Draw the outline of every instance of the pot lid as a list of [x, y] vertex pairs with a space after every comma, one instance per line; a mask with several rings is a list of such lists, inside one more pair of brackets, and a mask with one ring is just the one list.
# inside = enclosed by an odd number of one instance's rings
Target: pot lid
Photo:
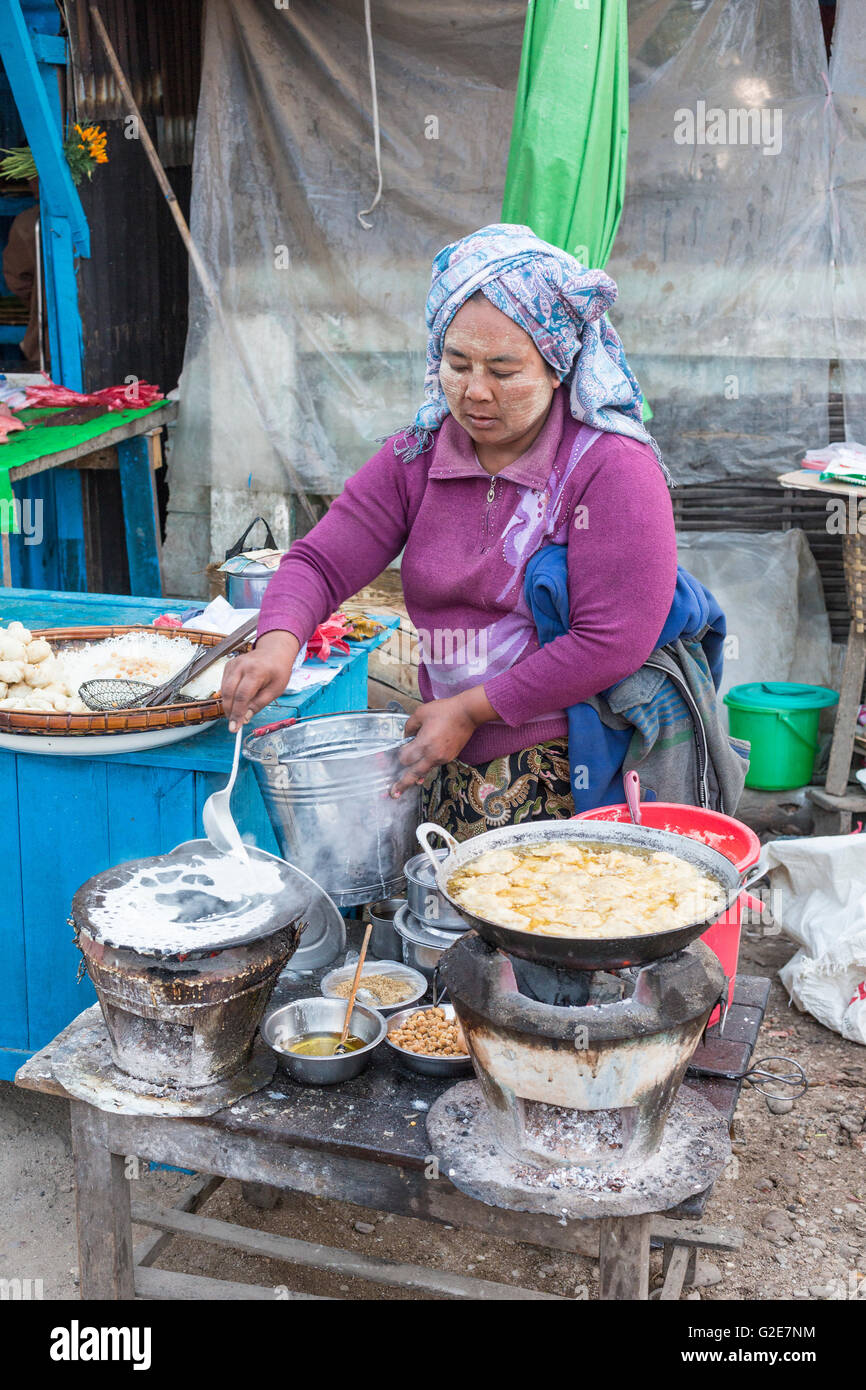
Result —
[[407, 904], [398, 910], [393, 922], [394, 928], [402, 938], [416, 945], [442, 949], [446, 949], [471, 927], [467, 922], [461, 923], [461, 927], [455, 930], [445, 930], [431, 927], [414, 915]]
[[786, 712], [814, 710], [837, 704], [839, 697], [835, 691], [822, 686], [788, 682], [772, 682], [768, 681], [742, 684], [732, 687], [723, 698], [725, 704], [737, 708], [755, 711], [772, 712], [781, 710]]
[[208, 840], [195, 840], [181, 844], [167, 854], [129, 861], [96, 875], [80, 887], [74, 897], [72, 911], [74, 922], [97, 942], [113, 948], [134, 950], [139, 955], [161, 957], [199, 955], [252, 943], [304, 918], [314, 909], [339, 917], [338, 909], [320, 887], [299, 869], [264, 851], [248, 846], [249, 863], [219, 852]]
[[280, 560], [286, 552], [276, 549], [267, 549], [258, 551], [248, 551], [228, 558], [219, 568], [219, 572], [230, 574], [243, 574], [249, 577], [272, 576], [279, 566]]

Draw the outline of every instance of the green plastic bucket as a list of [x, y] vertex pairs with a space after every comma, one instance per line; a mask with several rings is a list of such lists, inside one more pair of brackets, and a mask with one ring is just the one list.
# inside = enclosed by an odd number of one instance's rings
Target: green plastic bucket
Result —
[[784, 682], [756, 682], [733, 687], [723, 698], [728, 707], [730, 735], [751, 743], [750, 765], [745, 785], [754, 789], [781, 790], [801, 787], [810, 784], [816, 752], [820, 709], [839, 703], [837, 693], [824, 687]]

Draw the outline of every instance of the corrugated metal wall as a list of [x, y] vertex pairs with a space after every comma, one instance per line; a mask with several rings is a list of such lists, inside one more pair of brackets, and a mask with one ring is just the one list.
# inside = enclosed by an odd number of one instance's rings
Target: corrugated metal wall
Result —
[[[127, 110], [91, 21], [87, 0], [66, 0], [70, 52], [66, 103], [73, 122], [101, 124], [107, 131], [109, 163], [79, 189], [91, 230], [91, 257], [79, 263], [79, 296], [83, 330], [85, 389], [97, 389], [135, 375], [170, 390], [177, 384], [183, 362], [188, 310], [188, 257], [138, 138], [134, 138]], [[99, 0], [100, 13], [184, 214], [189, 217], [194, 134], [201, 72], [202, 0]], [[88, 570], [91, 584], [107, 593], [129, 591], [118, 474], [101, 469], [83, 474], [89, 547]], [[157, 488], [163, 522], [169, 497], [166, 469], [157, 473]]]
[[[127, 113], [90, 20], [87, 0], [75, 0], [67, 6], [70, 34], [69, 103], [74, 116], [81, 124], [98, 123], [107, 128], [109, 161], [80, 192], [91, 227], [92, 258], [81, 262], [79, 278], [85, 346], [85, 381], [93, 389], [135, 373], [169, 390], [176, 384], [182, 363], [187, 323], [188, 259], [138, 139], [133, 134]], [[201, 65], [201, 0], [161, 0], [143, 5], [139, 0], [101, 0], [99, 10], [182, 207], [188, 214], [194, 130]]]

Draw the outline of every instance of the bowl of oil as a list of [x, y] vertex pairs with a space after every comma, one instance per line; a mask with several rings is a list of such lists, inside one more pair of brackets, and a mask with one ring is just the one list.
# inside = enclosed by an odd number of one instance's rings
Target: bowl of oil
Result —
[[261, 1026], [262, 1037], [275, 1053], [280, 1066], [299, 1083], [310, 1085], [332, 1085], [354, 1078], [364, 1070], [374, 1049], [384, 1040], [387, 1030], [386, 1020], [376, 1010], [356, 1002], [351, 1014], [345, 1054], [336, 1053], [346, 1014], [347, 1000], [321, 997], [297, 1000], [273, 1011], [264, 1020]]

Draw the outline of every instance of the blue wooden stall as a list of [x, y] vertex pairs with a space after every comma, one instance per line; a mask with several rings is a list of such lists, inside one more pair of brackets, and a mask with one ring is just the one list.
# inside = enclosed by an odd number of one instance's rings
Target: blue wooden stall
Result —
[[[2, 0], [0, 7], [0, 60], [39, 173], [41, 245], [44, 264], [45, 306], [53, 380], [75, 390], [83, 389], [83, 340], [76, 273], [76, 257], [90, 256], [90, 229], [77, 191], [72, 181], [63, 148], [64, 130], [58, 74], [67, 65], [67, 42], [60, 34], [60, 15], [54, 0]], [[64, 537], [64, 562], [53, 577], [53, 584], [80, 591], [87, 588], [83, 499], [80, 473], [73, 468], [44, 474], [37, 485], [29, 480], [15, 488], [18, 498], [39, 497], [58, 536]]]
[[[17, 1068], [96, 998], [87, 979], [77, 981], [79, 955], [67, 920], [74, 891], [89, 877], [119, 862], [167, 851], [179, 843], [202, 835], [201, 812], [206, 797], [226, 783], [235, 744], [224, 720], [219, 725], [161, 750], [88, 758], [0, 752], [0, 852], [4, 908], [0, 930], [0, 1079], [11, 1080]], [[180, 612], [190, 604], [134, 597], [73, 593], [55, 594], [12, 589], [0, 591], [0, 625], [18, 619], [30, 627], [149, 623], [162, 612]], [[259, 713], [253, 726], [292, 716], [305, 717], [367, 707], [367, 654], [382, 638], [353, 645], [352, 655], [333, 654], [326, 664], [339, 672], [328, 684], [282, 698]], [[231, 805], [240, 830], [263, 849], [279, 852], [251, 767], [242, 759]], [[389, 627], [398, 619], [384, 618]]]

